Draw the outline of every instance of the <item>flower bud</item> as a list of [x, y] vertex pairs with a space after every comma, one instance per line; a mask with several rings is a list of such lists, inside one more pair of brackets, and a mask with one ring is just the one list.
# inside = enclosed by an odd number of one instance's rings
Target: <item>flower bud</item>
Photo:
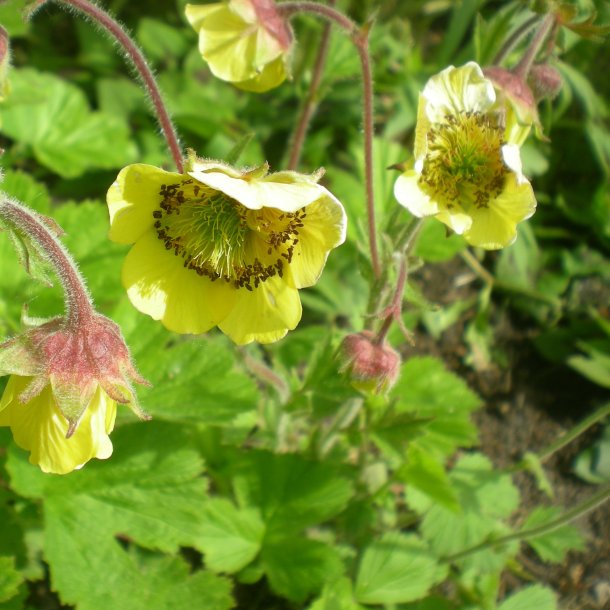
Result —
[[375, 342], [375, 335], [370, 331], [364, 331], [346, 336], [341, 344], [340, 357], [343, 363], [340, 369], [341, 373], [347, 373], [354, 387], [366, 393], [384, 393], [391, 389], [397, 380], [399, 375], [401, 360], [400, 355], [390, 346], [385, 341], [380, 344]]
[[497, 94], [497, 101], [505, 113], [506, 131], [509, 140], [521, 146], [526, 139], [532, 126], [535, 126], [537, 133], [541, 133], [536, 102], [532, 91], [524, 80], [510, 71], [500, 67], [492, 66], [483, 70], [485, 76], [492, 81]]
[[562, 79], [558, 70], [553, 66], [546, 64], [533, 65], [529, 74], [528, 81], [532, 89], [534, 95], [537, 100], [548, 99], [552, 99], [556, 97], [562, 88]]
[[93, 314], [75, 327], [66, 324], [65, 319], [59, 317], [29, 328], [22, 334], [0, 344], [0, 375], [11, 375], [0, 404], [0, 426], [10, 426], [17, 444], [31, 453], [30, 462], [39, 465], [43, 471], [62, 474], [80, 467], [92, 457], [103, 459], [112, 455], [112, 445], [108, 436], [114, 425], [117, 402], [127, 404], [143, 419], [148, 418], [139, 407], [130, 381], [147, 384], [135, 369], [119, 328], [114, 322], [98, 314]]

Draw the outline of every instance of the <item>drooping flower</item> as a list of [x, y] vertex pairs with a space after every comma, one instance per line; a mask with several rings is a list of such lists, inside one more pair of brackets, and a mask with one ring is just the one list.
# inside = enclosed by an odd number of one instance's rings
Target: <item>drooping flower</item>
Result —
[[293, 39], [292, 31], [287, 21], [279, 15], [274, 0], [226, 0], [222, 2], [206, 5], [186, 4], [185, 13], [190, 24], [199, 34], [199, 51], [215, 76], [229, 82], [242, 89], [255, 92], [263, 92], [278, 86], [290, 75], [290, 62]]
[[134, 244], [123, 265], [122, 281], [134, 306], [177, 333], [204, 333], [216, 325], [236, 343], [245, 344], [254, 341], [265, 343], [277, 341], [297, 325], [301, 317], [301, 306], [298, 289], [313, 285], [321, 273], [330, 250], [345, 240], [346, 218], [342, 205], [331, 193], [317, 183], [322, 173], [309, 176], [290, 171], [269, 174], [267, 165], [248, 171], [239, 171], [221, 163], [190, 159], [184, 176], [141, 164], [130, 165], [120, 172], [107, 197], [111, 219], [110, 238], [119, 243]]
[[147, 418], [139, 408], [130, 380], [147, 383], [134, 368], [118, 326], [108, 319], [95, 313], [90, 319], [82, 320], [78, 328], [70, 328], [63, 318], [56, 318], [32, 328], [0, 345], [0, 375], [11, 374], [0, 403], [0, 426], [10, 426], [16, 444], [30, 452], [30, 462], [48, 473], [65, 474], [81, 467], [92, 458], [107, 459], [112, 453], [112, 444], [109, 437], [115, 422], [117, 402], [127, 404], [142, 418]]
[[492, 83], [485, 78], [478, 64], [471, 62], [460, 68], [451, 66], [429, 80], [420, 96], [415, 139], [415, 164], [397, 179], [394, 192], [398, 201], [417, 217], [434, 216], [455, 232], [463, 235], [468, 243], [488, 249], [499, 249], [511, 244], [516, 238], [516, 225], [534, 213], [536, 202], [531, 185], [523, 175], [518, 143], [510, 139], [516, 136], [516, 131], [507, 127], [505, 119], [506, 115], [496, 104], [496, 94]]

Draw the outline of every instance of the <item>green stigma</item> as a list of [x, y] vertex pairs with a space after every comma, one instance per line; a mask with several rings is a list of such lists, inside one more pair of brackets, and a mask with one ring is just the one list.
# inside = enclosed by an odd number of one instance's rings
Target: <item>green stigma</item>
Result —
[[[250, 210], [225, 194], [198, 183], [192, 179], [187, 179], [178, 184], [162, 185], [160, 192], [161, 201], [158, 209], [153, 212], [155, 231], [167, 250], [184, 259], [184, 267], [212, 280], [222, 279], [233, 284], [237, 288], [252, 290], [274, 275], [282, 276], [284, 265], [291, 262], [294, 244], [298, 243], [297, 235], [305, 213], [281, 214], [278, 210], [266, 209], [266, 212]], [[258, 240], [262, 258], [253, 255], [252, 244]]]
[[420, 186], [434, 199], [450, 208], [458, 201], [467, 211], [470, 206], [484, 207], [502, 191], [508, 170], [502, 157], [503, 131], [490, 117], [477, 113], [470, 112], [446, 116], [446, 122], [431, 129], [427, 134], [427, 150], [420, 179]]

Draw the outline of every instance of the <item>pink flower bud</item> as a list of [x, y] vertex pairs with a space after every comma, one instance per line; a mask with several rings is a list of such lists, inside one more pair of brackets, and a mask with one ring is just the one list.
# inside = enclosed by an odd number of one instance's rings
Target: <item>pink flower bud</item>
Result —
[[341, 344], [340, 357], [343, 362], [340, 371], [349, 374], [352, 385], [363, 392], [383, 393], [392, 388], [399, 376], [401, 361], [400, 355], [390, 346], [385, 341], [380, 344], [375, 342], [375, 335], [370, 331], [363, 331], [359, 333], [346, 336]]
[[562, 87], [562, 79], [558, 70], [553, 66], [546, 64], [533, 65], [529, 74], [528, 81], [532, 89], [534, 95], [537, 100], [548, 99], [552, 99], [558, 95]]

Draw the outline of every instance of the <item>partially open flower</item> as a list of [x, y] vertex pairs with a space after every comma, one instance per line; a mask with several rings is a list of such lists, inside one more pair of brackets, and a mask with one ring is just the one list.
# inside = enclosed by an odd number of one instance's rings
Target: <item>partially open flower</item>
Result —
[[30, 462], [38, 465], [44, 472], [64, 474], [80, 467], [92, 458], [106, 459], [112, 454], [112, 444], [108, 436], [114, 425], [117, 402], [127, 404], [141, 417], [146, 417], [139, 408], [130, 380], [147, 383], [135, 370], [118, 326], [108, 319], [95, 313], [90, 319], [81, 321], [78, 329], [71, 329], [61, 317], [32, 328], [0, 345], [0, 375], [11, 374], [0, 403], [0, 426], [10, 426], [16, 443], [30, 452]]
[[389, 345], [384, 340], [381, 344], [376, 342], [374, 333], [366, 330], [356, 334], [352, 334], [345, 337], [340, 347], [341, 372], [348, 374], [351, 382], [354, 387], [366, 393], [384, 393], [393, 387], [399, 376], [401, 361], [400, 355]]
[[460, 68], [451, 66], [429, 80], [420, 96], [415, 141], [415, 165], [403, 173], [396, 182], [394, 192], [398, 201], [417, 217], [434, 216], [456, 233], [463, 234], [468, 243], [488, 249], [504, 248], [516, 239], [516, 224], [534, 214], [536, 202], [531, 185], [523, 175], [518, 143], [510, 139], [517, 134], [505, 124], [506, 113], [497, 108], [493, 84], [485, 78], [478, 64], [471, 62]]
[[222, 2], [206, 5], [186, 4], [185, 13], [188, 21], [199, 34], [199, 51], [215, 76], [247, 91], [262, 92], [278, 86], [289, 76], [293, 36], [290, 26], [278, 13], [274, 0], [227, 0]]
[[297, 325], [301, 317], [301, 306], [298, 289], [313, 285], [321, 273], [330, 250], [345, 240], [346, 218], [342, 205], [331, 193], [317, 183], [321, 173], [310, 176], [290, 171], [268, 174], [267, 165], [248, 171], [239, 171], [223, 164], [192, 159], [185, 176], [142, 164], [131, 165], [122, 170], [107, 194], [111, 223], [110, 238], [120, 243], [135, 244], [127, 255], [122, 274], [123, 283], [134, 306], [177, 333], [204, 333], [216, 325], [236, 343], [245, 344], [254, 341], [265, 343], [276, 341]]

